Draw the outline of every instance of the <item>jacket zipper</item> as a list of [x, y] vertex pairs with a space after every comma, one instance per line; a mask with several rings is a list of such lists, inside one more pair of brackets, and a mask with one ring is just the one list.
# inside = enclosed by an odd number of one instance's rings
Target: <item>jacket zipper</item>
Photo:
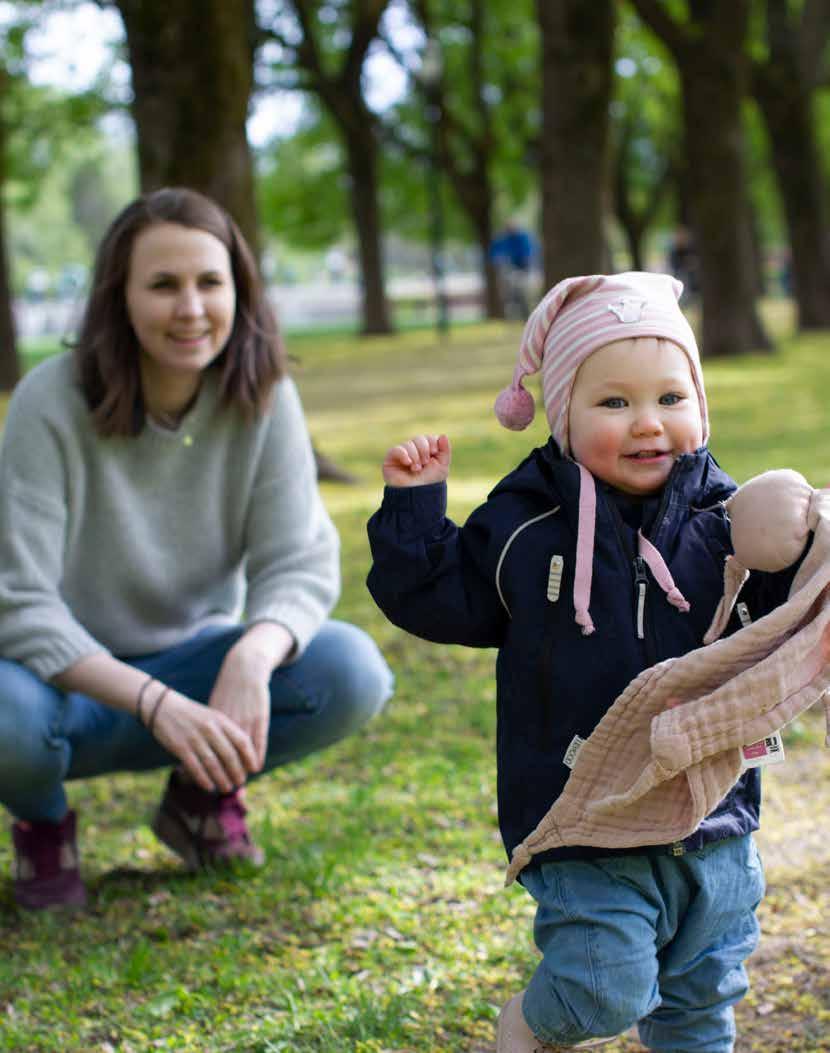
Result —
[[644, 559], [639, 554], [633, 559], [634, 571], [637, 635], [640, 640], [645, 640], [645, 609], [648, 581]]
[[[645, 654], [647, 665], [652, 665], [656, 662], [654, 642], [646, 631], [646, 622], [648, 587], [648, 576], [645, 561], [640, 555], [635, 553], [628, 541], [619, 510], [613, 500], [609, 500], [608, 505], [612, 512], [612, 518], [623, 553], [630, 562], [633, 569], [634, 593], [634, 615], [637, 638], [644, 642]], [[665, 505], [665, 498], [661, 505], [661, 512]]]

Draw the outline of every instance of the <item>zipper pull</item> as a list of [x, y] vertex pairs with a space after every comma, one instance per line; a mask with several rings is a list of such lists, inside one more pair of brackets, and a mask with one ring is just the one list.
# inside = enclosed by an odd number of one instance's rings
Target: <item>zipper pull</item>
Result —
[[644, 639], [644, 620], [646, 596], [648, 580], [645, 568], [645, 561], [641, 555], [634, 558], [634, 577], [636, 596], [636, 617], [637, 635], [639, 639]]

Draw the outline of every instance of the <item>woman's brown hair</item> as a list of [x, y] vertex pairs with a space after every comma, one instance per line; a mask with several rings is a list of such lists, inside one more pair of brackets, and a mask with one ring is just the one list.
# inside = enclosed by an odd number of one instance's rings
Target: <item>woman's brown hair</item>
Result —
[[285, 354], [274, 313], [266, 298], [253, 254], [236, 224], [216, 202], [189, 188], [164, 188], [143, 195], [124, 208], [107, 230], [97, 252], [91, 288], [74, 348], [78, 379], [98, 432], [102, 436], [135, 436], [144, 428], [145, 414], [139, 367], [139, 346], [128, 317], [125, 289], [135, 236], [155, 223], [172, 223], [205, 231], [220, 240], [229, 253], [236, 294], [236, 310], [232, 331], [226, 345], [209, 368], [219, 372], [222, 405], [238, 407], [249, 418], [264, 411], [274, 385], [285, 373]]

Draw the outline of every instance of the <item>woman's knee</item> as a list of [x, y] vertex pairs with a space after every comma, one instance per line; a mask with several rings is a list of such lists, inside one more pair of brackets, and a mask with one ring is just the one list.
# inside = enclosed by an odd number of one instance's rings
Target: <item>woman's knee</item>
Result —
[[349, 623], [332, 621], [328, 623], [321, 637], [318, 652], [314, 657], [315, 661], [324, 663], [333, 695], [343, 720], [356, 728], [378, 714], [392, 694], [394, 679], [386, 662], [372, 638], [362, 630]]
[[65, 767], [66, 744], [63, 739], [61, 724], [61, 696], [59, 692], [16, 663], [0, 660], [0, 801], [6, 796], [5, 791], [22, 786], [30, 787], [41, 784], [48, 784], [61, 776]]

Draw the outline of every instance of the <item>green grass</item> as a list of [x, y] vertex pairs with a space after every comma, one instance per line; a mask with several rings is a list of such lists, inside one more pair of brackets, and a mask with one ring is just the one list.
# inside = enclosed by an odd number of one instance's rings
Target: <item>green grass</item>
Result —
[[[491, 415], [492, 400], [511, 374], [521, 328], [506, 324], [462, 327], [440, 344], [426, 331], [364, 341], [328, 335], [291, 343], [301, 361], [296, 372], [316, 442], [358, 477], [357, 486], [324, 485], [324, 495], [343, 538], [344, 593], [337, 614], [369, 629], [395, 669], [399, 688], [388, 709], [359, 736], [255, 783], [249, 791], [253, 829], [269, 856], [266, 869], [217, 878], [184, 876], [144, 823], [163, 785], [164, 774], [121, 776], [71, 785], [70, 798], [80, 814], [83, 868], [93, 896], [90, 911], [68, 919], [17, 914], [8, 883], [0, 885], [0, 1050], [142, 1053], [153, 1050], [265, 1053], [435, 1053], [439, 1051], [493, 1051], [493, 1024], [499, 1004], [527, 981], [534, 967], [531, 900], [519, 887], [501, 888], [504, 860], [495, 818], [493, 654], [420, 643], [386, 624], [363, 587], [369, 564], [364, 522], [381, 495], [379, 463], [387, 446], [416, 430], [447, 431], [454, 441], [451, 512], [461, 518], [532, 445], [546, 439], [541, 416], [528, 434], [506, 434]], [[827, 815], [830, 811], [830, 765], [817, 714], [809, 714], [787, 733], [788, 763], [768, 775], [764, 837], [770, 892], [762, 911], [768, 951], [753, 971], [754, 992], [740, 1008], [740, 1053], [813, 1053], [830, 1050], [830, 968]], [[830, 384], [830, 335], [795, 339], [787, 335], [787, 315], [771, 319], [782, 337], [780, 355], [706, 365], [714, 453], [739, 480], [771, 466], [792, 465], [817, 484], [830, 482], [830, 438], [826, 402]], [[0, 844], [0, 874], [8, 869], [11, 852], [6, 837]], [[640, 1048], [626, 1037], [609, 1048], [610, 1053]]]

